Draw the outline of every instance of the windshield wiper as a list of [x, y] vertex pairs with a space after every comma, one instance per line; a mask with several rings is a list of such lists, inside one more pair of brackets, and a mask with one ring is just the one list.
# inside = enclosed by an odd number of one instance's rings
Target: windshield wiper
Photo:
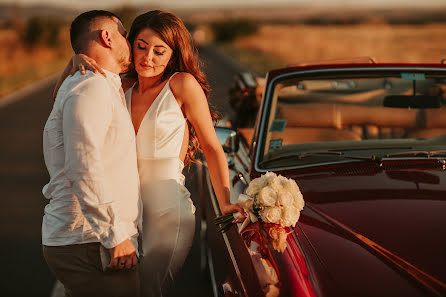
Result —
[[314, 151], [312, 152], [307, 152], [301, 153], [298, 157], [298, 159], [301, 159], [309, 156], [320, 155], [322, 156], [327, 155], [336, 155], [341, 156], [348, 159], [369, 160], [375, 160], [375, 155], [373, 155], [369, 157], [356, 156], [352, 155], [347, 155], [343, 152], [333, 151]]
[[370, 160], [374, 161], [376, 159], [375, 155], [369, 156], [371, 157], [366, 157], [350, 155], [346, 155], [345, 153], [336, 151], [309, 151], [311, 152], [296, 153], [283, 155], [275, 157], [263, 161], [258, 165], [264, 165], [264, 164], [284, 159], [288, 159], [290, 158], [300, 160], [307, 157], [314, 156], [337, 156], [348, 159], [363, 160]]
[[383, 158], [406, 157], [422, 157], [429, 158], [433, 157], [446, 156], [446, 150], [438, 150], [436, 151], [410, 151], [393, 153], [384, 155]]

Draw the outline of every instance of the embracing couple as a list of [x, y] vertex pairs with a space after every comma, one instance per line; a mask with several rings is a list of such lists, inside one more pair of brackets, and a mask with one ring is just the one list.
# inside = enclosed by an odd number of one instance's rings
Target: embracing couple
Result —
[[66, 296], [165, 296], [185, 260], [193, 241], [195, 226], [195, 208], [184, 184], [183, 167], [196, 160], [193, 153], [202, 150], [207, 161], [212, 182], [223, 214], [243, 210], [238, 206], [230, 203], [227, 161], [213, 127], [214, 114], [210, 112], [207, 100], [208, 86], [205, 76], [199, 69], [199, 61], [189, 34], [182, 21], [171, 13], [150, 10], [134, 19], [128, 36], [118, 17], [111, 12], [95, 10], [83, 13], [74, 20], [70, 29], [71, 44], [75, 54], [59, 80], [54, 105], [44, 129], [44, 158], [51, 179], [42, 192], [49, 202], [45, 209], [42, 228], [42, 239], [44, 256], [51, 270], [64, 286]]

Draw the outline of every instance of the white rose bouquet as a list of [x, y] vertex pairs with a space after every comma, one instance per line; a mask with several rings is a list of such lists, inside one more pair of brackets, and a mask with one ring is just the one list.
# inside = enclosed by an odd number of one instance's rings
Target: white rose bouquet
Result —
[[240, 194], [237, 202], [247, 213], [246, 217], [239, 213], [216, 217], [215, 222], [219, 227], [217, 231], [224, 232], [231, 226], [236, 223], [243, 223], [239, 230], [239, 234], [249, 223], [260, 220], [265, 223], [276, 224], [266, 228], [268, 234], [272, 240], [274, 249], [283, 252], [286, 247], [286, 232], [284, 227], [295, 227], [300, 216], [300, 212], [304, 206], [304, 200], [299, 188], [295, 181], [276, 174], [272, 172], [268, 172], [258, 178], [252, 180], [248, 186], [244, 194]]

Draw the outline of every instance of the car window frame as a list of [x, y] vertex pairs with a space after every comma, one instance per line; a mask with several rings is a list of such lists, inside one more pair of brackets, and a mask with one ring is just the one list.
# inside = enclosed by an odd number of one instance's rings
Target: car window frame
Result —
[[259, 111], [258, 121], [255, 127], [255, 136], [253, 141], [256, 145], [253, 148], [255, 152], [254, 161], [254, 170], [259, 173], [263, 173], [269, 171], [280, 171], [301, 168], [346, 163], [351, 162], [351, 160], [338, 160], [327, 162], [316, 163], [311, 165], [295, 165], [287, 167], [269, 168], [262, 168], [259, 163], [263, 161], [263, 153], [265, 149], [266, 139], [264, 136], [267, 132], [268, 125], [271, 111], [274, 91], [277, 85], [282, 81], [293, 78], [305, 80], [310, 78], [321, 77], [327, 79], [329, 75], [352, 75], [352, 74], [360, 76], [366, 74], [370, 75], [376, 73], [377, 76], [385, 74], [387, 76], [397, 75], [403, 72], [418, 73], [424, 73], [428, 72], [432, 74], [446, 75], [446, 68], [442, 67], [422, 66], [379, 66], [376, 65], [368, 67], [361, 66], [359, 67], [347, 67], [343, 66], [338, 68], [323, 68], [299, 70], [291, 72], [279, 74], [273, 77], [270, 82], [269, 76], [272, 74], [267, 72], [266, 79], [266, 83], [261, 104]]

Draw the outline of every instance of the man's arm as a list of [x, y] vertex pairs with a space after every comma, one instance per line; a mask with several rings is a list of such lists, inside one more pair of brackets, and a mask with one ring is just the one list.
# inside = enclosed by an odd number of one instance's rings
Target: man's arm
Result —
[[[88, 85], [82, 87], [82, 93], [70, 96], [64, 103], [63, 110], [63, 129], [65, 149], [65, 173], [79, 202], [84, 215], [99, 238], [102, 245], [111, 250], [111, 256], [116, 258], [129, 256], [132, 252], [128, 246], [129, 236], [122, 228], [115, 202], [111, 198], [105, 179], [104, 167], [101, 153], [112, 118], [113, 108], [107, 84], [102, 78], [98, 77], [84, 83]], [[120, 247], [120, 243], [126, 247], [124, 253]]]

